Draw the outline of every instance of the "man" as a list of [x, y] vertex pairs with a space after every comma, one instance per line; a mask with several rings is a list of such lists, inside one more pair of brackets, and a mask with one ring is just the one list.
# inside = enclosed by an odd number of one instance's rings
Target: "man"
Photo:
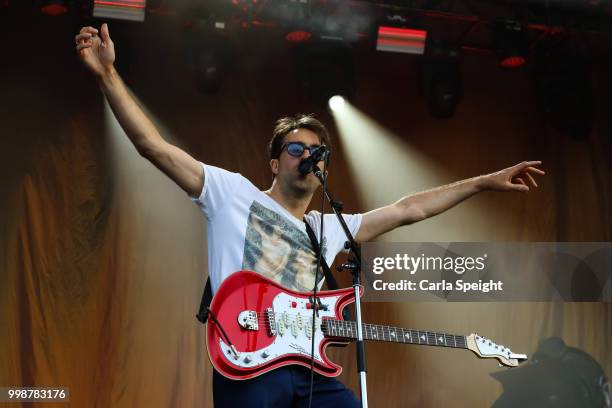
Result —
[[[200, 163], [180, 149], [166, 142], [129, 94], [113, 65], [115, 57], [114, 48], [107, 25], [103, 24], [99, 31], [92, 27], [84, 27], [75, 38], [77, 51], [84, 64], [95, 76], [117, 119], [140, 154], [151, 162], [181, 187], [200, 206], [208, 221], [209, 273], [214, 292], [229, 274], [242, 269], [254, 270], [292, 289], [307, 291], [313, 288], [316, 257], [306, 232], [304, 221], [308, 222], [318, 237], [321, 213], [313, 211], [305, 213], [319, 182], [312, 174], [303, 175], [298, 171], [299, 163], [322, 145], [330, 146], [329, 134], [319, 121], [309, 116], [279, 119], [270, 146], [270, 166], [274, 179], [270, 189], [262, 192], [241, 175]], [[498, 172], [465, 180], [431, 190], [407, 196], [393, 204], [362, 214], [344, 216], [351, 231], [361, 243], [400, 226], [410, 224], [441, 213], [474, 194], [485, 190], [508, 191], [529, 191], [528, 185], [537, 186], [532, 174], [545, 174], [535, 167], [541, 163], [535, 161], [522, 163]], [[248, 381], [232, 381], [214, 372], [213, 383], [215, 405], [221, 407], [247, 406], [256, 407], [307, 406], [310, 376], [308, 370], [301, 367], [284, 367]], [[316, 375], [312, 406], [321, 407], [355, 407], [359, 405], [351, 391], [338, 381]], [[330, 265], [346, 239], [334, 215], [326, 215], [322, 246], [323, 256]]]

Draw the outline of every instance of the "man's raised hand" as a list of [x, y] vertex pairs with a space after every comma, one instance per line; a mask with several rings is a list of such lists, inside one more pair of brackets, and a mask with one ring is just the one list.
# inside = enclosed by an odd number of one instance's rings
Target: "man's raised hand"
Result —
[[100, 31], [92, 27], [88, 26], [81, 29], [79, 34], [75, 36], [76, 50], [80, 58], [89, 70], [97, 76], [102, 76], [112, 71], [115, 56], [114, 45], [110, 37], [107, 24], [106, 23], [101, 26]]
[[535, 166], [541, 166], [541, 161], [526, 161], [497, 172], [482, 176], [484, 187], [487, 189], [498, 191], [518, 191], [525, 192], [530, 190], [529, 185], [533, 187], [538, 187], [533, 175], [543, 175], [546, 173]]

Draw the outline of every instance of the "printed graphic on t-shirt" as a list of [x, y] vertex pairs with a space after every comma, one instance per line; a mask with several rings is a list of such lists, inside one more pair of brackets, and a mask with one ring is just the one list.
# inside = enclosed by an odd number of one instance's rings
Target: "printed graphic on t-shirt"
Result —
[[[314, 284], [314, 278], [316, 266], [316, 257], [307, 234], [301, 230], [292, 222], [281, 215], [265, 207], [257, 201], [253, 201], [249, 212], [244, 249], [242, 269], [255, 271], [277, 282], [287, 288], [299, 291], [312, 291]], [[327, 251], [324, 239], [323, 244], [323, 256]]]

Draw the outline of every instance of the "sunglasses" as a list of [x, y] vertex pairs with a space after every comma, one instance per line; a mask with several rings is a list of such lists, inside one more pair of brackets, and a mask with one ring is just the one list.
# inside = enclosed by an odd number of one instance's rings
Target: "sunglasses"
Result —
[[288, 154], [294, 157], [301, 157], [306, 149], [309, 151], [310, 155], [313, 155], [322, 145], [317, 145], [307, 146], [301, 142], [288, 142], [282, 146], [280, 153], [281, 154], [286, 147]]

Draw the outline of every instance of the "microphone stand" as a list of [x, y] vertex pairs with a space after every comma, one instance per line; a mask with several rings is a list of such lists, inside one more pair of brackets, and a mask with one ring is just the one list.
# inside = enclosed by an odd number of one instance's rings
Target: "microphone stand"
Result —
[[319, 167], [315, 165], [312, 170], [313, 174], [317, 177], [321, 184], [324, 194], [337, 218], [347, 238], [345, 245], [345, 249], [351, 250], [352, 254], [347, 263], [343, 264], [337, 268], [340, 271], [345, 269], [351, 271], [353, 279], [353, 284], [355, 300], [355, 305], [357, 332], [357, 366], [360, 379], [361, 404], [362, 408], [368, 408], [367, 396], [366, 375], [366, 367], [365, 350], [363, 338], [361, 310], [360, 295], [360, 291], [361, 285], [360, 281], [361, 263], [361, 256], [360, 249], [358, 245], [347, 226], [342, 214], [343, 206], [342, 202], [334, 200], [331, 194], [327, 188], [325, 180], [327, 175], [323, 173]]

